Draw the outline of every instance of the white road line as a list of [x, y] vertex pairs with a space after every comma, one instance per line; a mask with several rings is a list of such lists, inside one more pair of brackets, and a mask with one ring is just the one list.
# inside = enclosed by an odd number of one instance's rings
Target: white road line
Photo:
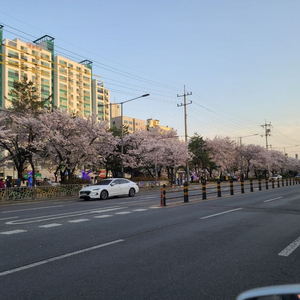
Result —
[[286, 257], [290, 255], [300, 244], [300, 237], [299, 237], [288, 246], [284, 249], [277, 255], [281, 256], [285, 256]]
[[50, 228], [60, 226], [62, 226], [62, 224], [54, 223], [50, 224], [48, 224], [39, 226], [37, 227], [46, 228]]
[[151, 209], [155, 209], [162, 208], [158, 206], [154, 206], [152, 207], [148, 207]]
[[129, 214], [133, 212], [129, 212], [123, 211], [125, 212], [119, 212], [114, 214], [124, 215], [125, 214]]
[[224, 214], [225, 214], [236, 211], [244, 209], [242, 208], [236, 208], [238, 209], [234, 209], [230, 210], [215, 214], [207, 216], [200, 218], [201, 220], [217, 216]]
[[136, 212], [147, 211], [149, 209], [134, 209], [136, 210], [132, 210]]
[[21, 233], [26, 232], [27, 232], [27, 230], [23, 230], [19, 229], [20, 230], [15, 230], [3, 232], [0, 232], [0, 234], [8, 235]]
[[106, 218], [114, 216], [112, 215], [102, 215], [98, 216], [94, 216], [94, 218]]
[[16, 217], [10, 217], [4, 218], [0, 218], [0, 221], [5, 220], [11, 219], [20, 218], [18, 216]]
[[37, 210], [52, 208], [61, 207], [65, 205], [57, 205], [55, 206], [51, 206], [43, 207], [35, 208], [23, 209], [19, 210], [7, 211], [1, 212], [3, 213], [7, 213], [20, 212], [24, 211]]
[[282, 198], [283, 197], [279, 197], [275, 198], [263, 201], [263, 202], [267, 203], [265, 202], [269, 202], [277, 200]]
[[70, 223], [77, 223], [89, 221], [89, 219], [76, 219], [78, 220], [73, 220], [67, 221]]
[[0, 273], [0, 277], [25, 270], [49, 263], [63, 259], [69, 257], [76, 255], [82, 254], [83, 253], [101, 248], [112, 245], [117, 243], [124, 242], [124, 240], [123, 239], [119, 239], [114, 241], [98, 245], [88, 248], [72, 252], [41, 261], [27, 265], [20, 267], [1, 272]]
[[76, 212], [72, 212], [57, 214], [45, 216], [29, 218], [25, 219], [7, 222], [6, 223], [7, 225], [26, 224], [46, 221], [72, 217], [84, 215], [96, 213], [105, 212], [123, 209], [125, 209], [128, 207], [114, 207], [110, 208], [101, 210], [97, 209], [80, 211]]

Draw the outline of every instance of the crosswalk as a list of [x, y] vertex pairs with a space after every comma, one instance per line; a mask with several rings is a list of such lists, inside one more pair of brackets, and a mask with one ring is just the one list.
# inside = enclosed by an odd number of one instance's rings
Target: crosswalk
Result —
[[[157, 206], [150, 206], [152, 207], [129, 210], [119, 211], [112, 214], [104, 214], [92, 216], [91, 218], [81, 218], [69, 220], [64, 223], [65, 222], [57, 223], [50, 223], [37, 226], [38, 228], [45, 229], [53, 228], [57, 227], [62, 226], [67, 223], [70, 224], [76, 224], [86, 222], [88, 222], [94, 219], [101, 219], [110, 218], [123, 215], [147, 211], [150, 209], [157, 209], [161, 207]], [[22, 229], [14, 229], [16, 230], [12, 230], [4, 231], [0, 232], [0, 235], [7, 235], [5, 236], [20, 234], [28, 232], [28, 230]], [[70, 215], [65, 215], [64, 218], [72, 217], [74, 217]], [[12, 225], [16, 225], [11, 222], [7, 222], [6, 224]], [[106, 211], [104, 210], [100, 211], [99, 212], [99, 213], [104, 212]], [[26, 224], [26, 222], [23, 223]]]

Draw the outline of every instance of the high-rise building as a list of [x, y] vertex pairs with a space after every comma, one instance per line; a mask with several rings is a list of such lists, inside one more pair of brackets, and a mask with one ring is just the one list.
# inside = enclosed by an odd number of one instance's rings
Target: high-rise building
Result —
[[[91, 115], [96, 115], [99, 120], [110, 120], [110, 93], [105, 87], [103, 82], [93, 78], [92, 69], [92, 62], [88, 60], [77, 62], [69, 59], [60, 55], [54, 55], [54, 38], [46, 35], [41, 38], [34, 41], [32, 43], [24, 42], [17, 38], [13, 40], [5, 39], [3, 45], [0, 46], [0, 55], [2, 60], [0, 67], [0, 107], [10, 107], [10, 97], [9, 93], [13, 86], [14, 81], [20, 81], [25, 77], [34, 82], [42, 99], [46, 99], [51, 95], [51, 101], [54, 107], [65, 109], [69, 112], [83, 117], [87, 117]], [[0, 28], [0, 37], [2, 41], [3, 33], [1, 25]]]

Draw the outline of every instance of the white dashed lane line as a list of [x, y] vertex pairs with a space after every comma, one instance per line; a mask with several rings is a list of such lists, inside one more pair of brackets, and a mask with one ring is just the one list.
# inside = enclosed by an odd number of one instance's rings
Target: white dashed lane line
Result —
[[16, 230], [8, 231], [4, 232], [0, 232], [0, 234], [7, 235], [17, 234], [20, 233], [27, 232], [27, 230], [24, 230], [18, 229]]
[[114, 214], [122, 215], [129, 214], [133, 212], [123, 211], [125, 212], [120, 212]]
[[149, 209], [134, 209], [136, 210], [132, 210], [135, 212], [147, 211]]
[[52, 224], [48, 224], [39, 226], [37, 227], [45, 228], [49, 228], [61, 226], [64, 224], [53, 223]]
[[98, 216], [94, 216], [94, 218], [106, 218], [114, 216], [112, 215], [102, 215]]
[[78, 220], [73, 220], [67, 221], [70, 223], [79, 223], [89, 221], [89, 219], [76, 219]]

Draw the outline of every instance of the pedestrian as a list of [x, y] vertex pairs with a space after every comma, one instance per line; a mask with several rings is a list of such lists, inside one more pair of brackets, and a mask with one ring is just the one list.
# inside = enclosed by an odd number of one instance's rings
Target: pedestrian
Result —
[[7, 178], [6, 181], [6, 188], [10, 188], [11, 187], [11, 183], [10, 178]]
[[22, 186], [21, 185], [21, 180], [19, 177], [17, 180], [16, 178], [15, 185], [18, 187]]
[[2, 177], [0, 180], [0, 189], [5, 189], [5, 184]]

